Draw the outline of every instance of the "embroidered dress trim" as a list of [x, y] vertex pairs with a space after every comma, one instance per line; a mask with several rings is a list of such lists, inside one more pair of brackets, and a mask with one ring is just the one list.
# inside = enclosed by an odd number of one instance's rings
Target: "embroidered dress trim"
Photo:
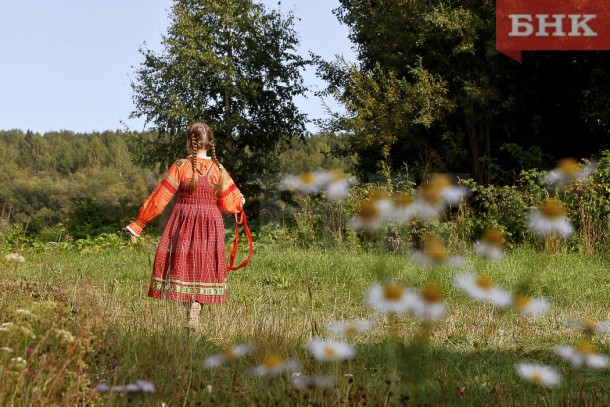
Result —
[[225, 294], [227, 287], [226, 283], [202, 282], [186, 282], [175, 279], [166, 279], [166, 280], [153, 276], [151, 283], [151, 289], [160, 291], [178, 293], [178, 294], [199, 295], [221, 296]]

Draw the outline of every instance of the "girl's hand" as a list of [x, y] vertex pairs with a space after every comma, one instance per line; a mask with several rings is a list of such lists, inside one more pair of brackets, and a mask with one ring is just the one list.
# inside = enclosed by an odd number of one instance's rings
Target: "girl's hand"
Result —
[[125, 227], [121, 229], [122, 234], [124, 232], [125, 232], [129, 235], [130, 241], [131, 243], [135, 243], [137, 239], [138, 238], [129, 231], [126, 227]]

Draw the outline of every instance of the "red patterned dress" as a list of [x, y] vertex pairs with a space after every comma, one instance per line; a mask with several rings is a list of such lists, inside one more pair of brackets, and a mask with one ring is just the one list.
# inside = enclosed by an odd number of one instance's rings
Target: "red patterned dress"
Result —
[[[132, 222], [127, 228], [132, 234], [139, 236], [144, 226], [155, 217], [159, 215], [177, 192], [176, 199], [156, 252], [152, 279], [148, 293], [150, 297], [167, 299], [181, 302], [218, 303], [225, 302], [227, 291], [226, 282], [227, 274], [224, 227], [221, 212], [233, 214], [242, 211], [243, 197], [226, 171], [208, 159], [197, 158], [198, 184], [194, 192], [190, 193], [190, 182], [193, 175], [191, 158], [179, 160], [173, 164], [164, 177], [141, 208], [136, 221]], [[218, 197], [215, 196], [215, 185], [221, 181], [222, 172], [222, 185]]]

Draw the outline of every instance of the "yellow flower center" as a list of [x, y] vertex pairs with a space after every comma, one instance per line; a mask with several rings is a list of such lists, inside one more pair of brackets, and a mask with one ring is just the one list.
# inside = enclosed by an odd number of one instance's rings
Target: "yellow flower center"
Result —
[[434, 260], [440, 261], [446, 258], [448, 254], [447, 250], [443, 242], [440, 238], [436, 237], [432, 237], [425, 240], [423, 244], [423, 252], [429, 257]]
[[443, 174], [436, 174], [430, 179], [429, 184], [430, 184], [441, 190], [446, 188], [452, 186], [452, 182], [451, 180], [447, 175]]
[[358, 328], [357, 326], [353, 324], [350, 324], [345, 327], [345, 334], [348, 336], [353, 336], [358, 334], [359, 332]]
[[544, 216], [548, 218], [558, 218], [563, 216], [564, 214], [563, 206], [559, 200], [553, 198], [547, 200], [539, 209]]
[[578, 162], [572, 157], [564, 158], [559, 160], [556, 168], [569, 176], [573, 176], [577, 174], [580, 169]]
[[360, 207], [358, 211], [358, 216], [362, 218], [367, 220], [371, 220], [377, 218], [379, 215], [379, 211], [377, 207], [371, 202], [364, 202]]
[[314, 183], [316, 178], [314, 173], [310, 172], [302, 174], [299, 177], [302, 182], [307, 185], [310, 185]]
[[443, 298], [443, 294], [439, 287], [433, 284], [427, 284], [422, 290], [420, 294], [425, 301], [429, 303], [437, 303], [441, 302]]
[[590, 319], [584, 319], [582, 322], [582, 329], [587, 332], [591, 332], [591, 333], [595, 332], [597, 328], [597, 324], [594, 320]]
[[404, 296], [404, 288], [400, 285], [396, 283], [392, 282], [384, 285], [384, 299], [392, 301], [396, 301], [402, 299]]
[[420, 193], [422, 199], [431, 204], [436, 204], [441, 198], [441, 189], [431, 184], [425, 184], [421, 186]]
[[330, 346], [326, 346], [323, 350], [324, 355], [329, 358], [335, 358], [337, 355], [337, 350]]
[[504, 244], [505, 240], [504, 232], [501, 229], [497, 228], [493, 228], [486, 231], [483, 238], [484, 241], [492, 245], [494, 245], [500, 247]]
[[388, 197], [388, 195], [386, 191], [382, 189], [378, 189], [374, 191], [373, 191], [371, 195], [371, 198], [373, 201], [383, 199], [387, 199]]
[[266, 356], [263, 361], [262, 365], [268, 368], [274, 368], [280, 366], [284, 361], [284, 359], [280, 356], [276, 354], [271, 353]]
[[413, 197], [410, 195], [406, 193], [400, 193], [395, 196], [394, 196], [393, 200], [396, 205], [400, 207], [406, 207], [412, 204], [413, 202]]
[[578, 343], [578, 345], [574, 348], [578, 351], [585, 354], [590, 355], [595, 354], [596, 350], [594, 346], [591, 342], [585, 341]]
[[480, 275], [476, 277], [475, 282], [476, 285], [481, 288], [488, 290], [494, 286], [493, 282], [490, 277], [482, 275]]
[[515, 304], [515, 306], [522, 309], [527, 307], [530, 303], [530, 299], [528, 297], [524, 296], [520, 296], [516, 299]]
[[543, 382], [543, 378], [541, 374], [538, 372], [536, 372], [531, 375], [530, 379], [533, 383], [537, 384], [541, 384]]
[[223, 351], [223, 355], [228, 359], [234, 359], [236, 356], [236, 354], [233, 348], [228, 348]]

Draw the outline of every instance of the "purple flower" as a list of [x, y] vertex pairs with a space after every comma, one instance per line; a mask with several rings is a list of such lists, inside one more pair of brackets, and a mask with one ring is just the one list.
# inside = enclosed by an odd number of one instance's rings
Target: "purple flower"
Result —
[[136, 383], [140, 390], [144, 393], [154, 393], [155, 391], [155, 387], [153, 383], [143, 380], [137, 380]]
[[99, 393], [107, 393], [110, 389], [110, 387], [105, 383], [98, 383], [95, 387], [96, 391]]
[[32, 348], [28, 348], [26, 349], [26, 353], [29, 357], [30, 356], [34, 353], [34, 349]]

